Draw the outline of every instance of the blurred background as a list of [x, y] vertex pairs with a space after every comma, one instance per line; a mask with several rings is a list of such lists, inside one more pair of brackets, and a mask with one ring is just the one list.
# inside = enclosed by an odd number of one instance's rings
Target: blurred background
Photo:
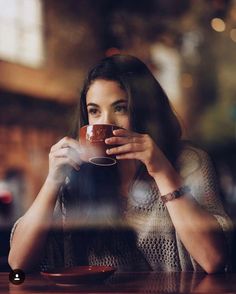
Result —
[[36, 196], [46, 176], [48, 167], [48, 155], [51, 145], [68, 133], [71, 118], [84, 77], [89, 68], [102, 58], [117, 53], [127, 53], [137, 56], [147, 64], [167, 93], [176, 111], [184, 129], [184, 136], [209, 152], [214, 162], [218, 174], [222, 198], [229, 214], [235, 221], [236, 193], [236, 78], [236, 0], [230, 0], [148, 0], [144, 1], [122, 0], [117, 1], [107, 0], [0, 0], [0, 224], [0, 269], [6, 267], [6, 256], [9, 249], [8, 240], [11, 226], [18, 217], [24, 213]]

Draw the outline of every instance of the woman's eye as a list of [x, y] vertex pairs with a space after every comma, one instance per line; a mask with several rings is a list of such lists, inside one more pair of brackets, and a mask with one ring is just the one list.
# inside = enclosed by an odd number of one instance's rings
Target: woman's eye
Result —
[[127, 106], [125, 105], [118, 105], [115, 107], [115, 111], [118, 112], [123, 113], [127, 113]]
[[90, 108], [89, 110], [88, 108], [88, 112], [90, 115], [94, 115], [98, 114], [98, 109], [94, 108]]

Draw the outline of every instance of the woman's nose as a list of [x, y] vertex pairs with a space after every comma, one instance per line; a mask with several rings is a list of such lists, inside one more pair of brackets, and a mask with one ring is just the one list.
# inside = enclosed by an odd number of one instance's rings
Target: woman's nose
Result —
[[115, 120], [114, 116], [110, 113], [106, 113], [102, 118], [102, 123], [105, 124], [115, 124]]

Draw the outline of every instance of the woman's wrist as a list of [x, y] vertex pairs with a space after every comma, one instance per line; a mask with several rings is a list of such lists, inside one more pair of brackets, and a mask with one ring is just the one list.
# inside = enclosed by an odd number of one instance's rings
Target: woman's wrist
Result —
[[48, 175], [44, 183], [44, 187], [50, 190], [60, 191], [59, 190], [60, 188], [64, 182], [65, 181], [59, 180], [54, 178], [49, 175]]
[[169, 193], [164, 195], [161, 195], [161, 200], [166, 204], [168, 202], [181, 197], [187, 193], [190, 193], [191, 190], [190, 190], [189, 186], [185, 185], [186, 186], [182, 186], [172, 192]]
[[47, 177], [46, 178], [45, 183], [50, 184], [48, 185], [52, 185], [56, 187], [60, 187], [64, 182], [65, 180], [65, 176], [60, 176], [56, 177], [55, 175], [48, 173]]
[[158, 187], [161, 194], [162, 195], [168, 194], [168, 193], [172, 192], [177, 189], [184, 184], [182, 179], [175, 169], [171, 166], [164, 170], [161, 170], [163, 171], [157, 173], [153, 176], [156, 183]]

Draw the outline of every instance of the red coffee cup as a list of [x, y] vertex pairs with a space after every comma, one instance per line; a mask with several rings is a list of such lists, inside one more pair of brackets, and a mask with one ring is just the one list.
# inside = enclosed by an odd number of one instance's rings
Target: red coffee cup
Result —
[[110, 166], [116, 164], [116, 159], [114, 155], [108, 155], [106, 152], [107, 149], [114, 147], [114, 146], [105, 144], [105, 139], [114, 136], [112, 131], [121, 128], [115, 125], [107, 124], [96, 124], [92, 125], [88, 125], [84, 126], [80, 129], [80, 136], [79, 138], [82, 150], [82, 160], [96, 165], [103, 166]]

